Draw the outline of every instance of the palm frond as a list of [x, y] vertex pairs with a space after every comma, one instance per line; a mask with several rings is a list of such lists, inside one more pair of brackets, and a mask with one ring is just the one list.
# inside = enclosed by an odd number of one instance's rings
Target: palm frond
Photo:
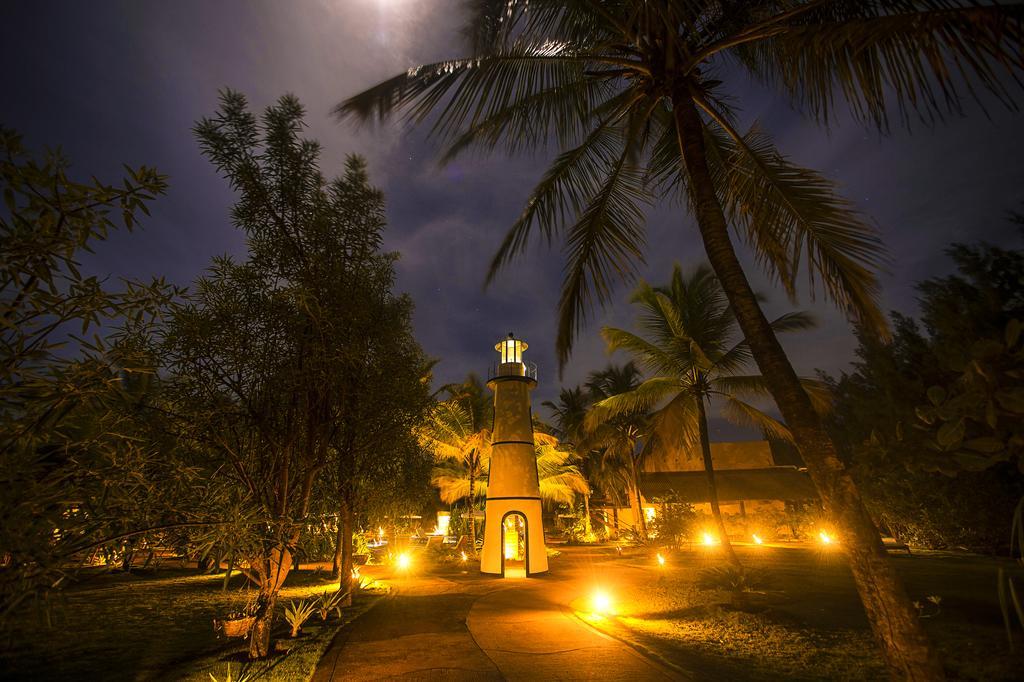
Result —
[[798, 275], [804, 270], [812, 298], [819, 281], [827, 297], [854, 319], [883, 337], [888, 335], [887, 319], [877, 305], [878, 287], [876, 272], [884, 261], [882, 244], [875, 229], [863, 221], [851, 203], [836, 194], [834, 184], [816, 172], [792, 164], [776, 150], [769, 137], [755, 125], [745, 136], [739, 135], [728, 122], [706, 109], [711, 117], [708, 140], [717, 149], [708, 157], [715, 165], [716, 183], [729, 218], [740, 226], [748, 243], [752, 245], [762, 269], [783, 286], [792, 299], [796, 296]]
[[669, 376], [649, 379], [633, 390], [608, 397], [598, 402], [588, 411], [584, 422], [587, 429], [593, 431], [601, 423], [622, 415], [646, 412], [660, 402], [684, 389], [679, 379]]
[[645, 261], [642, 249], [645, 241], [643, 206], [652, 199], [643, 185], [643, 171], [627, 162], [631, 144], [627, 139], [620, 158], [608, 171], [602, 186], [567, 235], [567, 268], [559, 304], [559, 319], [556, 348], [560, 369], [564, 368], [574, 339], [594, 304], [606, 304], [610, 299], [615, 279], [628, 282], [634, 275], [636, 268]]
[[791, 432], [787, 426], [753, 406], [737, 398], [726, 395], [722, 409], [723, 416], [734, 424], [756, 428], [760, 430], [770, 439], [792, 442], [793, 438]]
[[832, 118], [837, 99], [844, 99], [855, 117], [886, 131], [893, 109], [905, 126], [915, 116], [929, 122], [960, 113], [965, 95], [984, 105], [983, 92], [1016, 109], [1013, 88], [1018, 87], [1017, 74], [1024, 65], [1024, 8], [955, 0], [849, 0], [827, 3], [782, 23], [766, 34], [750, 34], [751, 42], [733, 48], [735, 54], [756, 76], [786, 91], [796, 104], [826, 123]]
[[601, 335], [605, 342], [608, 353], [624, 350], [632, 354], [637, 361], [653, 373], [662, 374], [677, 374], [688, 369], [667, 351], [639, 336], [625, 330], [609, 327], [602, 327]]

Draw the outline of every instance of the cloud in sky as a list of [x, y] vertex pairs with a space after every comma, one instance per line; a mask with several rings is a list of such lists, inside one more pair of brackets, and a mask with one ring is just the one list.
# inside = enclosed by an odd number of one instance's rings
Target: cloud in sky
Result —
[[[153, 165], [171, 176], [171, 187], [140, 234], [113, 238], [89, 264], [95, 271], [142, 277], [156, 272], [182, 284], [193, 280], [216, 254], [243, 250], [243, 237], [228, 222], [232, 193], [199, 153], [190, 129], [196, 120], [215, 111], [220, 87], [239, 89], [258, 110], [286, 92], [295, 93], [308, 108], [309, 135], [324, 143], [322, 166], [327, 175], [340, 172], [347, 152], [366, 155], [374, 182], [386, 192], [390, 224], [385, 245], [400, 252], [398, 284], [416, 299], [416, 332], [428, 353], [441, 359], [437, 378], [450, 382], [490, 364], [493, 342], [512, 329], [532, 343], [529, 355], [542, 367], [537, 399], [554, 398], [558, 388], [553, 343], [562, 264], [559, 248], [534, 247], [485, 292], [481, 286], [491, 257], [543, 169], [545, 158], [465, 158], [440, 169], [436, 149], [421, 132], [396, 123], [362, 128], [335, 123], [328, 112], [341, 99], [411, 66], [458, 55], [458, 0], [329, 0], [193, 2], [16, 3], [7, 7], [0, 29], [0, 49], [7, 67], [0, 121], [25, 133], [30, 147], [62, 145], [80, 173], [117, 178], [121, 163]], [[779, 96], [742, 80], [736, 87], [746, 125], [758, 119], [788, 155], [840, 182], [846, 195], [877, 222], [890, 250], [891, 266], [883, 278], [885, 307], [915, 312], [914, 282], [948, 271], [943, 249], [953, 240], [1019, 243], [1003, 216], [1024, 202], [1024, 139], [1021, 115], [998, 110], [927, 129], [882, 138], [846, 121], [826, 132], [791, 110]], [[666, 279], [674, 261], [691, 266], [703, 258], [693, 221], [679, 207], [661, 206], [650, 213], [647, 264], [640, 274], [656, 283]], [[823, 322], [818, 330], [785, 339], [799, 372], [840, 371], [851, 361], [854, 342], [842, 317], [826, 305], [802, 300]], [[602, 324], [629, 326], [628, 289], [621, 288], [614, 308], [594, 313], [564, 376], [569, 386], [608, 361], [597, 333]], [[769, 314], [791, 308], [784, 296], [755, 274], [756, 287], [770, 295]]]

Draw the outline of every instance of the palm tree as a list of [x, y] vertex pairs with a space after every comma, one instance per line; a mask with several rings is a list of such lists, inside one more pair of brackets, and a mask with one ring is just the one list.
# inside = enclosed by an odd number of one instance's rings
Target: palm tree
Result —
[[[648, 532], [639, 484], [643, 457], [647, 450], [639, 445], [646, 439], [649, 429], [649, 416], [646, 410], [639, 409], [633, 410], [622, 410], [613, 417], [605, 420], [589, 422], [585, 419], [585, 425], [591, 444], [601, 450], [601, 458], [607, 468], [620, 468], [621, 477], [626, 483], [627, 497], [634, 517], [634, 531], [641, 541], [647, 542]], [[609, 365], [606, 369], [590, 373], [586, 386], [593, 402], [599, 402], [616, 395], [632, 392], [641, 384], [641, 372], [632, 361], [621, 366]]]
[[423, 424], [418, 428], [417, 433], [421, 446], [432, 454], [439, 463], [433, 475], [433, 483], [442, 488], [442, 499], [449, 504], [464, 497], [469, 499], [470, 523], [470, 543], [474, 548], [476, 540], [475, 501], [480, 491], [479, 482], [486, 473], [491, 451], [492, 438], [490, 429], [477, 429], [473, 419], [472, 401], [464, 397], [456, 397], [436, 404]]
[[968, 0], [511, 0], [472, 0], [465, 34], [472, 47], [468, 57], [413, 68], [337, 105], [338, 117], [384, 118], [401, 109], [415, 124], [431, 120], [433, 132], [449, 145], [444, 160], [470, 149], [503, 146], [512, 153], [556, 144], [563, 150], [538, 185], [493, 261], [491, 275], [526, 247], [536, 226], [550, 239], [565, 235], [569, 262], [561, 298], [557, 347], [563, 364], [592, 304], [607, 304], [615, 278], [630, 279], [642, 257], [644, 207], [658, 193], [682, 198], [693, 213], [711, 265], [724, 288], [752, 354], [800, 448], [824, 504], [839, 525], [859, 593], [891, 673], [912, 678], [942, 678], [942, 670], [914, 610], [879, 541], [878, 532], [760, 305], [738, 258], [728, 227], [732, 223], [766, 272], [794, 297], [801, 270], [848, 314], [869, 329], [887, 335], [885, 319], [877, 305], [877, 268], [883, 251], [877, 235], [825, 177], [788, 161], [756, 125], [745, 134], [735, 129], [735, 95], [720, 78], [741, 71], [778, 90], [816, 119], [827, 124], [842, 101], [857, 119], [885, 132], [893, 110], [908, 127], [915, 115], [928, 122], [960, 111], [961, 94], [991, 93], [1012, 106], [1024, 41], [1020, 7], [979, 6]]
[[[546, 502], [573, 504], [576, 494], [585, 494], [588, 490], [587, 481], [573, 461], [573, 453], [560, 447], [556, 437], [536, 430], [534, 436], [540, 493], [541, 498]], [[438, 487], [442, 501], [450, 504], [468, 498], [472, 509], [476, 498], [486, 498], [487, 490], [486, 475], [489, 469], [491, 449], [478, 450], [478, 456], [472, 462], [466, 459], [441, 458], [432, 473], [432, 483]]]
[[[755, 426], [771, 438], [791, 440], [792, 436], [784, 425], [742, 398], [767, 398], [770, 394], [763, 376], [749, 375], [750, 351], [746, 339], [736, 339], [736, 319], [717, 279], [707, 267], [700, 266], [686, 277], [678, 265], [674, 269], [668, 286], [655, 288], [644, 282], [640, 283], [631, 299], [642, 311], [638, 322], [644, 335], [606, 326], [601, 331], [610, 352], [621, 349], [630, 352], [653, 376], [631, 391], [612, 396], [596, 403], [587, 416], [586, 425], [593, 428], [600, 422], [619, 415], [649, 410], [661, 404], [651, 415], [652, 429], [645, 448], [649, 451], [664, 448], [699, 445], [707, 478], [710, 505], [727, 558], [738, 568], [740, 563], [730, 543], [721, 513], [710, 446], [707, 412], [712, 400], [723, 401], [723, 415], [734, 423]], [[779, 332], [804, 329], [813, 325], [811, 318], [804, 313], [789, 313], [772, 322], [773, 331]], [[821, 383], [804, 379], [812, 395], [824, 397]]]
[[[591, 400], [579, 386], [569, 389], [562, 388], [557, 402], [545, 401], [541, 404], [552, 412], [556, 425], [556, 435], [565, 447], [569, 447], [579, 462], [585, 467], [590, 449], [588, 445], [588, 435], [584, 428], [584, 420]], [[584, 469], [584, 474], [588, 482], [588, 490], [583, 493], [585, 522], [585, 535], [588, 539], [592, 536], [592, 528], [590, 510], [590, 497], [592, 493], [589, 487], [590, 473]]]

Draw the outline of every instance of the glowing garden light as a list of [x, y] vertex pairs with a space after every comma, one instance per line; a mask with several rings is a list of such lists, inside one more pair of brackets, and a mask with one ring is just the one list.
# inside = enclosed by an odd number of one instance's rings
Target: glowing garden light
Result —
[[828, 532], [824, 530], [820, 530], [819, 534], [819, 538], [822, 544], [827, 546], [833, 544], [835, 540]]
[[702, 535], [702, 544], [709, 547], [718, 544], [718, 540], [715, 535], [709, 532], [704, 532]]
[[465, 563], [468, 559], [466, 552], [462, 551], [460, 557], [461, 562]]
[[761, 537], [756, 534], [752, 534], [752, 538], [754, 543], [758, 545], [764, 544], [763, 543], [763, 541]]
[[657, 561], [659, 566], [663, 568], [666, 564], [666, 560], [664, 556], [660, 553], [658, 553], [657, 556]]
[[411, 565], [411, 558], [409, 554], [404, 552], [397, 556], [397, 566], [399, 570], [408, 570]]
[[591, 600], [592, 609], [594, 613], [603, 615], [611, 613], [613, 603], [609, 594], [602, 590], [596, 590], [593, 594]]

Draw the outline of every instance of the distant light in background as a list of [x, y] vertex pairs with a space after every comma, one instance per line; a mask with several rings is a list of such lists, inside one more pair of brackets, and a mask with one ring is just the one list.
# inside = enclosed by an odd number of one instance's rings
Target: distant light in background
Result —
[[819, 535], [819, 539], [822, 544], [827, 546], [833, 544], [836, 540], [828, 532], [824, 530], [820, 530]]
[[760, 546], [763, 542], [762, 538], [756, 534], [753, 534], [752, 537], [754, 543]]
[[664, 567], [666, 563], [666, 559], [661, 553], [657, 553], [657, 561], [660, 567]]
[[702, 535], [702, 544], [706, 546], [712, 546], [718, 544], [718, 540], [716, 536], [709, 532], [704, 532]]

